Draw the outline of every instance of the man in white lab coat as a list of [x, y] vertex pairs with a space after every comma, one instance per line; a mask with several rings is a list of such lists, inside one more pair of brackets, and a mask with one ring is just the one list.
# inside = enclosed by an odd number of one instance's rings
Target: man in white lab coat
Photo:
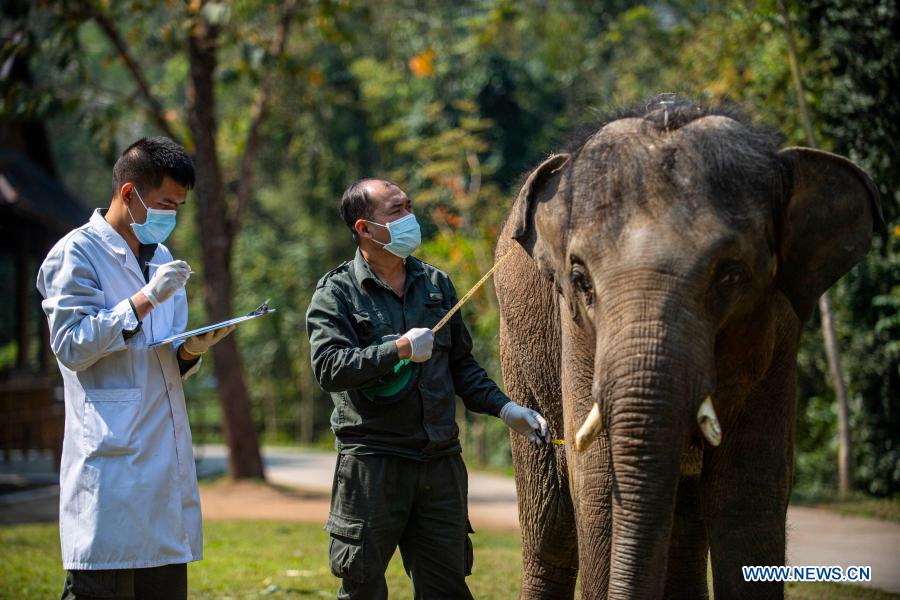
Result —
[[108, 209], [96, 209], [88, 223], [70, 232], [51, 249], [38, 272], [37, 285], [50, 326], [50, 341], [65, 383], [65, 432], [60, 473], [60, 531], [63, 565], [67, 572], [63, 600], [164, 598], [170, 600], [187, 597], [187, 563], [203, 557], [200, 504], [182, 381], [199, 367], [201, 354], [232, 330], [223, 329], [187, 339], [185, 343], [147, 346], [186, 329], [187, 303], [184, 287], [192, 271], [162, 244], [175, 226], [176, 214], [194, 183], [193, 164], [183, 148], [166, 137], [143, 138], [126, 149], [113, 168], [113, 196]]

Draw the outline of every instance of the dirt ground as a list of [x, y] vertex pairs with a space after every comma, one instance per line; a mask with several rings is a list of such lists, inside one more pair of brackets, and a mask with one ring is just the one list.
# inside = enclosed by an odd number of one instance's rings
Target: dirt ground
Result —
[[203, 520], [230, 520], [234, 519], [255, 520], [280, 520], [297, 522], [326, 523], [329, 510], [329, 495], [320, 493], [289, 489], [250, 481], [222, 481], [200, 487]]
[[[244, 519], [251, 520], [263, 519], [326, 524], [329, 510], [329, 494], [321, 492], [300, 490], [254, 482], [224, 480], [200, 487], [201, 503], [204, 520]], [[519, 530], [517, 513], [504, 503], [493, 503], [479, 502], [470, 504], [470, 519], [475, 530], [506, 531], [515, 531]]]

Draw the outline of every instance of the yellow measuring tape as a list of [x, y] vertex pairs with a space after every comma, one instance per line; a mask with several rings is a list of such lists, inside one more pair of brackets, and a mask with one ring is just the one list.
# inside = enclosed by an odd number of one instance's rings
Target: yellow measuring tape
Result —
[[[432, 333], [436, 334], [471, 297], [486, 281], [493, 273], [502, 262], [512, 254], [514, 248], [510, 248], [510, 250], [499, 259], [495, 263], [481, 278], [448, 312], [432, 329]], [[561, 439], [552, 439], [551, 443], [557, 445], [564, 445], [565, 441]]]
[[448, 312], [432, 329], [432, 333], [436, 334], [452, 317], [461, 307], [484, 283], [492, 274], [501, 263], [512, 254], [513, 248], [512, 248], [499, 259], [496, 262], [491, 268]]

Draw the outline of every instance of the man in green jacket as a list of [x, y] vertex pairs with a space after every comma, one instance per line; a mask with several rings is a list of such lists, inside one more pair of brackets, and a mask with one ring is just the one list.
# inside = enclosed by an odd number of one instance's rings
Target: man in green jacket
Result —
[[338, 452], [327, 530], [331, 533], [329, 555], [332, 572], [343, 580], [338, 599], [365, 599], [388, 598], [384, 572], [398, 544], [417, 598], [472, 598], [464, 578], [471, 572], [472, 553], [467, 516], [467, 480], [455, 419], [455, 396], [460, 396], [469, 410], [501, 417], [510, 428], [536, 442], [547, 442], [547, 423], [539, 413], [510, 401], [472, 356], [472, 340], [459, 312], [435, 335], [431, 330], [458, 300], [451, 280], [444, 272], [411, 256], [422, 238], [409, 199], [399, 187], [381, 179], [365, 179], [351, 185], [341, 199], [341, 214], [359, 244], [355, 258], [325, 275], [318, 283], [306, 316], [313, 370], [320, 385], [331, 393], [335, 406], [331, 419]]

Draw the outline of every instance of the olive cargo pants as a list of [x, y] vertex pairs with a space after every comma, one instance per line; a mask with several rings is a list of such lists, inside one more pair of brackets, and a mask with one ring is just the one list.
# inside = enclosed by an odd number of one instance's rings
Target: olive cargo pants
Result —
[[337, 461], [332, 491], [331, 510], [326, 529], [330, 533], [329, 558], [332, 573], [343, 580], [338, 600], [363, 599], [368, 600], [387, 599], [388, 593], [384, 572], [398, 544], [405, 569], [411, 579], [416, 599], [431, 600], [440, 598], [471, 600], [472, 596], [464, 579], [471, 571], [473, 557], [467, 513], [467, 472], [459, 454], [419, 461], [388, 454], [358, 455], [340, 454]]

